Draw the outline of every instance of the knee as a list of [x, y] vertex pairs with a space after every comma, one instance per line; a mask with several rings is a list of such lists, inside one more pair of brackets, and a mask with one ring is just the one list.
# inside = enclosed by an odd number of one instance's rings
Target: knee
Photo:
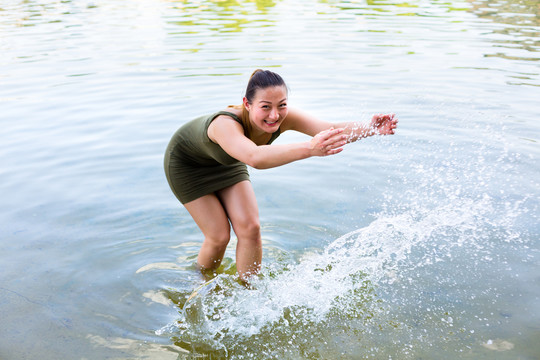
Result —
[[258, 239], [260, 238], [260, 223], [258, 218], [249, 218], [245, 219], [237, 224], [233, 224], [234, 230], [236, 234], [239, 238]]
[[228, 244], [230, 240], [230, 230], [229, 228], [225, 229], [225, 228], [220, 231], [208, 235], [205, 240], [209, 242], [212, 246], [221, 248], [225, 248]]

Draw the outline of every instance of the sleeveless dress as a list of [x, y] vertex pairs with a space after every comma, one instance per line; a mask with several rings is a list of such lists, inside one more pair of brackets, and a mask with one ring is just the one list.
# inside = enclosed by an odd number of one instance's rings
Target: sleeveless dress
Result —
[[[250, 180], [246, 165], [227, 154], [222, 148], [208, 137], [208, 128], [212, 121], [220, 115], [227, 115], [242, 124], [241, 119], [233, 113], [225, 111], [220, 111], [214, 114], [199, 117], [183, 125], [173, 136], [167, 147], [164, 160], [165, 173], [169, 184], [173, 192], [182, 204], [192, 201], [203, 196], [233, 185], [244, 180]], [[280, 135], [280, 128], [270, 136], [269, 145]]]

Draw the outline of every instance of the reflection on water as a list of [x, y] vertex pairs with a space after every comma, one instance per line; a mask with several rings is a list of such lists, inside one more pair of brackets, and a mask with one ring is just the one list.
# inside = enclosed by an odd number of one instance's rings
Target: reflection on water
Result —
[[[487, 19], [503, 24], [529, 27], [538, 26], [540, 25], [540, 4], [535, 0], [478, 0], [469, 0], [471, 8], [475, 15]], [[515, 30], [519, 30], [517, 26]], [[528, 30], [526, 27], [524, 30]]]
[[274, 25], [275, 20], [265, 17], [269, 8], [274, 7], [277, 2], [270, 0], [246, 0], [242, 1], [232, 0], [223, 0], [225, 1], [205, 2], [200, 2], [182, 1], [173, 3], [173, 9], [180, 11], [180, 20], [177, 19], [169, 21], [170, 24], [181, 26], [187, 26], [190, 28], [185, 33], [193, 34], [204, 33], [208, 31], [215, 31], [219, 33], [239, 32], [248, 27], [255, 27], [260, 28]]
[[[490, 30], [490, 34], [483, 35], [490, 38], [490, 41], [494, 44], [493, 47], [497, 48], [495, 53], [486, 54], [486, 56], [493, 56], [513, 60], [540, 61], [540, 54], [534, 54], [540, 52], [540, 3], [535, 0], [501, 0], [493, 1], [482, 0], [478, 1], [471, 1], [471, 11], [481, 19], [489, 20], [504, 25], [503, 27]], [[519, 48], [524, 51], [518, 53]]]

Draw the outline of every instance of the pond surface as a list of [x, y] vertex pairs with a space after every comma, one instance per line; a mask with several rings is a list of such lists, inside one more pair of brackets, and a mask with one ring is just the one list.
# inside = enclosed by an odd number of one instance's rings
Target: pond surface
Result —
[[[0, 195], [0, 359], [14, 359], [534, 359], [540, 358], [540, 185], [540, 8], [537, 0], [457, 1], [305, 1], [39, 0], [9, 1], [0, 4]], [[205, 281], [193, 266], [202, 238], [195, 224], [169, 190], [162, 167], [164, 149], [174, 131], [189, 119], [240, 103], [250, 73], [258, 67], [280, 72], [290, 86], [290, 105], [331, 121], [369, 120], [372, 113], [393, 112], [401, 118], [396, 136], [364, 139], [332, 157], [310, 159], [269, 170], [250, 170], [260, 209], [264, 247], [263, 274], [250, 291], [238, 285], [234, 274], [234, 238], [219, 276], [186, 304], [189, 295]], [[300, 134], [283, 134], [280, 143], [308, 140]]]

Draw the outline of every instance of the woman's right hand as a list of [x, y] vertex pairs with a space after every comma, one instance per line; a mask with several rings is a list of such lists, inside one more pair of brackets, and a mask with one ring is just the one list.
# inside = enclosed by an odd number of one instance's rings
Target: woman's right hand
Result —
[[310, 144], [310, 150], [313, 156], [325, 156], [337, 154], [343, 150], [343, 146], [347, 143], [346, 136], [342, 134], [344, 130], [343, 128], [339, 128], [335, 129], [332, 126], [330, 129], [324, 130], [320, 132], [311, 139]]

